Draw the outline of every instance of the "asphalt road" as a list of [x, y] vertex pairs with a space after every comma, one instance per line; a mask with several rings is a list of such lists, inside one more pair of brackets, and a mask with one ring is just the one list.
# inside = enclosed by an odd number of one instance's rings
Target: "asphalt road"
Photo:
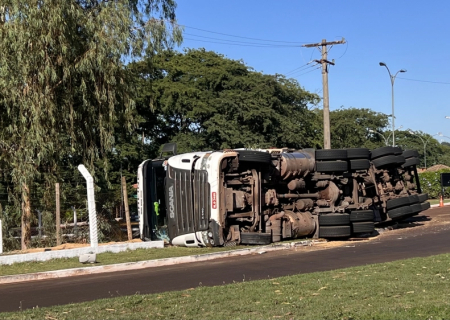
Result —
[[344, 246], [319, 250], [312, 248], [279, 251], [240, 257], [219, 259], [207, 262], [193, 263], [155, 268], [46, 280], [0, 285], [0, 312], [23, 310], [27, 308], [52, 306], [134, 294], [143, 294], [186, 289], [201, 286], [212, 286], [252, 280], [272, 278], [297, 274], [331, 270], [353, 266], [385, 262], [414, 257], [422, 257], [444, 253], [450, 253], [450, 207], [430, 209], [419, 216], [411, 223], [403, 224], [400, 229], [385, 232], [370, 241], [354, 242], [346, 242]]

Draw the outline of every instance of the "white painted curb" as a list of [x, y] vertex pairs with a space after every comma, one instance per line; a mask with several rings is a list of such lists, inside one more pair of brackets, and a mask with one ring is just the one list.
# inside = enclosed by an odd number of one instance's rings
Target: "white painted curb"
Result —
[[164, 241], [149, 241], [147, 242], [121, 243], [109, 245], [99, 246], [95, 248], [89, 247], [85, 247], [70, 249], [58, 250], [12, 255], [4, 255], [0, 256], [0, 265], [9, 265], [15, 263], [34, 261], [46, 261], [51, 259], [64, 258], [71, 258], [79, 256], [83, 254], [92, 253], [100, 253], [109, 252], [116, 253], [128, 250], [133, 250], [143, 248], [145, 249], [150, 248], [164, 248]]

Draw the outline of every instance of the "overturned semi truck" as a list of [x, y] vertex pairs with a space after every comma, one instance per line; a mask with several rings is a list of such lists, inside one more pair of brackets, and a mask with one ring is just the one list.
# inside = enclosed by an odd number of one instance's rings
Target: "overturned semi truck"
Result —
[[138, 206], [141, 240], [165, 239], [174, 245], [191, 247], [214, 246], [226, 246], [240, 244], [266, 244], [295, 238], [312, 237], [339, 239], [354, 237], [373, 232], [376, 224], [386, 220], [401, 220], [415, 215], [429, 208], [428, 195], [421, 193], [416, 165], [420, 164], [417, 151], [388, 146], [372, 150], [362, 148], [317, 150], [313, 149], [293, 150], [286, 148], [257, 149], [228, 149], [219, 151], [195, 152], [176, 154], [176, 144], [166, 144], [159, 158], [142, 162], [138, 170]]

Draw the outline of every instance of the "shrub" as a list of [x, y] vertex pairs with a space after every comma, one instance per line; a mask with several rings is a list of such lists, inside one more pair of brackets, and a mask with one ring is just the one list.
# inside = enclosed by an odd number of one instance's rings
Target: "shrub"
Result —
[[[428, 193], [429, 197], [435, 199], [440, 197], [441, 193], [441, 182], [440, 177], [441, 173], [450, 173], [450, 169], [441, 169], [441, 170], [430, 172], [425, 172], [419, 173], [419, 179], [421, 188], [423, 193]], [[450, 188], [444, 188], [444, 198], [445, 198], [450, 196]]]

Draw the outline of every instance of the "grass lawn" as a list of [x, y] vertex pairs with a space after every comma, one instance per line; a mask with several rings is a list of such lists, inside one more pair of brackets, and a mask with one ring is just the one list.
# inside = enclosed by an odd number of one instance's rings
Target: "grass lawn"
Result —
[[376, 265], [369, 265], [319, 273], [308, 274], [249, 282], [244, 281], [230, 285], [211, 287], [197, 287], [189, 290], [148, 295], [127, 296], [84, 303], [29, 310], [21, 312], [0, 314], [0, 319], [154, 319], [343, 319], [450, 319], [450, 254], [445, 254], [426, 258], [417, 258]]

